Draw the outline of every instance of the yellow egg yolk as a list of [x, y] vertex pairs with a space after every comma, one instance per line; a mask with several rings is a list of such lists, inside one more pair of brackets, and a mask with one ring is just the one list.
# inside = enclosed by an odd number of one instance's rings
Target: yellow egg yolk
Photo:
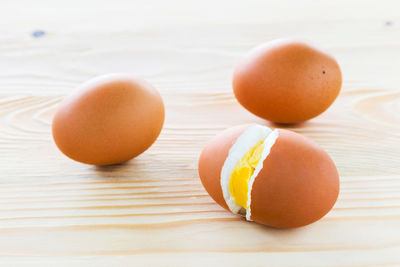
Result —
[[261, 158], [262, 153], [264, 146], [262, 141], [260, 141], [247, 152], [243, 157], [236, 165], [234, 170], [230, 178], [229, 186], [230, 194], [234, 199], [236, 204], [246, 209], [248, 209], [247, 203], [248, 199], [248, 184], [253, 173]]

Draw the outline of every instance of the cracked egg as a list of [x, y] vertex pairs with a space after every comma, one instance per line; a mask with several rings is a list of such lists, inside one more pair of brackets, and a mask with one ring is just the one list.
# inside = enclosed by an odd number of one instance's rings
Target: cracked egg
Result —
[[290, 228], [303, 226], [317, 221], [330, 211], [336, 201], [339, 191], [339, 177], [335, 164], [326, 152], [318, 145], [309, 139], [294, 132], [282, 129], [273, 130], [264, 126], [255, 124], [251, 125], [242, 125], [230, 128], [210, 140], [203, 150], [199, 160], [199, 174], [203, 185], [211, 197], [220, 205], [233, 213], [243, 216], [249, 221], [253, 221], [276, 228]]

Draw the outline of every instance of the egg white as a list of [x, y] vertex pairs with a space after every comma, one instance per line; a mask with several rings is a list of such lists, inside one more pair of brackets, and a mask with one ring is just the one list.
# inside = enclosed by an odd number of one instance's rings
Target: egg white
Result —
[[[245, 214], [247, 220], [251, 220], [251, 192], [254, 181], [263, 166], [263, 162], [268, 155], [278, 136], [278, 130], [272, 130], [268, 127], [255, 124], [248, 127], [237, 139], [231, 148], [225, 161], [221, 171], [221, 179], [220, 181], [224, 199], [227, 205], [232, 212], [236, 214]], [[230, 193], [229, 184], [231, 176], [237, 164], [252, 147], [256, 145], [259, 141], [264, 141], [264, 146], [260, 160], [255, 169], [253, 174], [250, 178], [248, 185], [248, 199], [247, 206], [249, 207], [247, 210], [236, 204], [233, 197]]]

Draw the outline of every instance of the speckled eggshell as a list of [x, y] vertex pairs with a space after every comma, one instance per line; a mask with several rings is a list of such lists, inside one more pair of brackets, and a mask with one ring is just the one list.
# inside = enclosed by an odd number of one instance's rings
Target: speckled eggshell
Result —
[[318, 220], [331, 210], [337, 199], [339, 192], [339, 178], [337, 170], [334, 163], [326, 152], [319, 146], [308, 138], [291, 131], [279, 129], [279, 136], [271, 149], [270, 153], [263, 162], [263, 167], [255, 180], [252, 191], [251, 214], [251, 219], [260, 223], [279, 228], [290, 228], [303, 226], [309, 224]]
[[288, 39], [271, 41], [255, 48], [248, 53], [236, 67], [233, 77], [233, 91], [239, 103], [249, 111], [262, 118], [279, 123], [294, 123], [308, 120], [322, 113], [334, 102], [340, 91], [342, 83], [342, 77], [340, 68], [336, 60], [328, 54], [304, 42]]
[[59, 149], [67, 156], [74, 160], [84, 163], [96, 165], [106, 165], [124, 162], [137, 156], [150, 147], [157, 138], [162, 128], [164, 120], [164, 106], [161, 96], [155, 88], [143, 80], [122, 74], [112, 74], [94, 78], [81, 85], [75, 93], [65, 99], [60, 105], [53, 119], [52, 130], [54, 140]]

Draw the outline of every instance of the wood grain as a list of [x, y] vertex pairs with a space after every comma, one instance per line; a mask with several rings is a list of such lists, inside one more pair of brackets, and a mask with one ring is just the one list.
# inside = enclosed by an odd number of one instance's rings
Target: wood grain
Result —
[[[210, 1], [114, 1], [112, 6], [106, 1], [70, 1], [56, 4], [51, 1], [6, 1], [0, 12], [0, 266], [359, 266], [400, 266], [400, 74], [400, 7], [398, 1]], [[246, 112], [235, 100], [231, 90], [231, 74], [234, 66], [243, 53], [258, 43], [285, 36], [292, 36], [310, 40], [326, 49], [337, 57], [343, 69], [344, 83], [342, 92], [332, 107], [322, 115], [306, 123], [286, 127], [314, 140], [327, 150], [337, 165], [341, 179], [341, 191], [339, 199], [333, 210], [319, 222], [299, 229], [278, 230], [247, 222], [223, 210], [207, 195], [198, 178], [197, 162], [200, 151], [210, 138], [227, 127], [242, 123], [255, 122], [279, 128]], [[160, 90], [166, 105], [166, 123], [159, 139], [148, 151], [126, 164], [104, 167], [95, 167], [72, 162], [58, 151], [51, 138], [51, 120], [59, 102], [81, 82], [93, 76], [110, 72], [127, 72], [145, 78]], [[45, 34], [36, 38], [31, 34], [36, 30], [43, 30]]]

